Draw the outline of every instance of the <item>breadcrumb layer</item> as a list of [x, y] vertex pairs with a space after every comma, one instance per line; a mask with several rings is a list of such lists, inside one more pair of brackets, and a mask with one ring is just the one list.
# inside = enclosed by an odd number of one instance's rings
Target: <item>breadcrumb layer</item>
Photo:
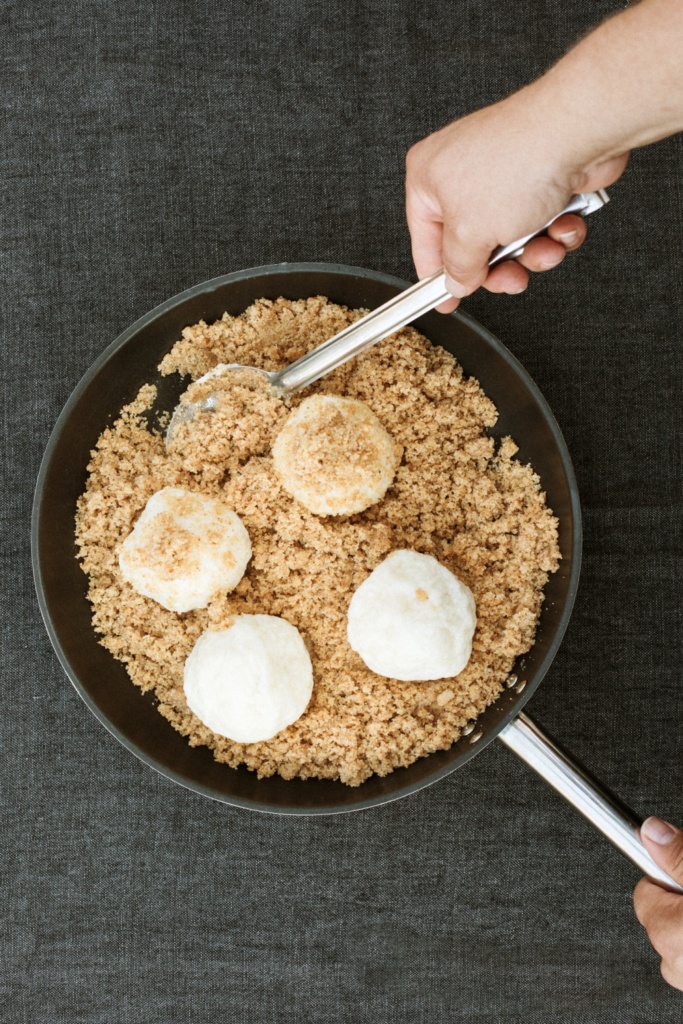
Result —
[[[125, 664], [132, 681], [143, 690], [155, 690], [161, 713], [191, 744], [209, 746], [218, 761], [254, 770], [260, 776], [337, 778], [351, 787], [448, 746], [500, 693], [516, 658], [532, 646], [548, 575], [558, 567], [557, 524], [532, 469], [515, 461], [516, 445], [508, 438], [498, 445], [487, 434], [498, 414], [475, 380], [465, 378], [455, 359], [411, 328], [406, 328], [307, 389], [305, 394], [336, 394], [365, 402], [404, 451], [392, 485], [381, 502], [353, 516], [316, 516], [286, 493], [273, 468], [271, 447], [291, 408], [304, 399], [295, 395], [287, 406], [266, 389], [237, 384], [223, 393], [217, 409], [179, 427], [167, 452], [161, 431], [148, 428], [145, 415], [156, 398], [154, 386], [147, 385], [99, 440], [89, 465], [86, 489], [77, 506], [76, 536], [82, 568], [88, 574], [94, 626], [105, 648]], [[458, 677], [431, 682], [400, 682], [373, 674], [350, 648], [346, 636], [347, 610], [352, 593], [389, 552], [404, 547], [434, 556], [472, 589], [478, 613], [471, 660]], [[241, 745], [213, 734], [189, 710], [183, 692], [183, 662], [205, 628], [226, 628], [237, 614], [281, 615], [301, 631], [313, 663], [314, 691], [304, 716], [269, 741]], [[252, 540], [253, 558], [237, 589], [212, 601], [207, 609], [176, 615], [137, 593], [121, 578], [117, 551], [152, 494], [165, 486], [183, 487], [219, 497], [242, 518]], [[279, 368], [322, 342], [362, 314], [317, 297], [303, 300], [259, 300], [241, 315], [188, 327], [159, 367], [163, 375], [179, 371], [196, 379], [221, 362]]]

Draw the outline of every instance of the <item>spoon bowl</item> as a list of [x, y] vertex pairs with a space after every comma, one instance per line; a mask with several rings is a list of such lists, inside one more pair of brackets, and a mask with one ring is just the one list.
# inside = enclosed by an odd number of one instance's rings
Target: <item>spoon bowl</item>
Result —
[[[172, 441], [174, 434], [181, 425], [191, 422], [199, 415], [213, 413], [219, 406], [219, 392], [211, 392], [208, 396], [195, 400], [181, 400], [175, 408], [166, 430], [165, 441], [167, 447]], [[236, 364], [216, 364], [218, 365], [197, 380], [194, 384], [201, 384], [209, 380], [229, 375], [231, 371], [237, 371], [243, 373], [256, 374], [263, 378], [275, 394], [281, 397], [281, 392], [276, 382], [280, 372]]]

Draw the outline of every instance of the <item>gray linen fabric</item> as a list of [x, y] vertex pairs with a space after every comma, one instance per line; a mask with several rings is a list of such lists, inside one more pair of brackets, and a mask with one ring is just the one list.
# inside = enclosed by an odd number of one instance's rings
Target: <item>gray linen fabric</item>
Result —
[[[597, 19], [622, 5], [604, 0], [367, 2], [272, 0], [175, 2], [26, 0], [3, 3], [2, 265], [3, 269], [2, 616], [2, 861], [0, 1017], [9, 1024], [388, 1022], [635, 1024], [683, 1021], [683, 997], [667, 987], [630, 904], [637, 872], [521, 763], [495, 744], [448, 780], [399, 803], [345, 817], [293, 819], [230, 809], [180, 789], [143, 766], [103, 730], [68, 683], [51, 649], [37, 609], [30, 572], [29, 516], [39, 461], [58, 412], [86, 368], [122, 329], [162, 300], [199, 281], [240, 268], [283, 261], [333, 261], [414, 277], [403, 211], [403, 158], [409, 144], [456, 116], [502, 96], [545, 68]], [[681, 820], [681, 470], [683, 137], [636, 154], [608, 209], [595, 216], [586, 248], [515, 299], [477, 294], [465, 306], [524, 362], [554, 409], [574, 459], [585, 512], [585, 563], [576, 610], [562, 649], [529, 710], [632, 806]]]

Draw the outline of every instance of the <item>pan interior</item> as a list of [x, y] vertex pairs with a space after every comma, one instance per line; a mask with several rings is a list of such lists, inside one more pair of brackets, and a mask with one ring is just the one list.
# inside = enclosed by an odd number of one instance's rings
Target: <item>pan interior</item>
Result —
[[456, 769], [491, 741], [532, 695], [550, 665], [566, 629], [578, 582], [581, 539], [580, 511], [575, 480], [567, 449], [550, 409], [528, 374], [496, 338], [465, 314], [428, 314], [414, 324], [422, 333], [454, 354], [467, 374], [477, 378], [500, 412], [494, 436], [512, 435], [519, 447], [519, 459], [534, 466], [560, 525], [561, 567], [550, 579], [534, 645], [515, 670], [520, 683], [502, 694], [477, 720], [474, 730], [446, 751], [435, 753], [383, 778], [373, 776], [356, 789], [328, 780], [257, 779], [253, 772], [216, 763], [207, 748], [192, 748], [155, 710], [153, 696], [141, 693], [131, 682], [123, 666], [98, 644], [91, 622], [86, 579], [77, 562], [74, 535], [75, 503], [84, 489], [89, 454], [102, 431], [147, 381], [159, 385], [158, 406], [171, 410], [185, 384], [158, 375], [157, 365], [188, 324], [219, 319], [225, 311], [236, 316], [259, 297], [299, 299], [319, 295], [351, 307], [376, 307], [407, 286], [406, 282], [357, 268], [320, 264], [284, 264], [232, 274], [194, 287], [147, 314], [109, 346], [82, 379], [61, 414], [46, 449], [36, 489], [32, 531], [32, 558], [39, 602], [50, 638], [69, 678], [95, 715], [135, 755], [170, 779], [210, 798], [262, 811], [300, 814], [345, 812], [394, 800], [432, 783]]

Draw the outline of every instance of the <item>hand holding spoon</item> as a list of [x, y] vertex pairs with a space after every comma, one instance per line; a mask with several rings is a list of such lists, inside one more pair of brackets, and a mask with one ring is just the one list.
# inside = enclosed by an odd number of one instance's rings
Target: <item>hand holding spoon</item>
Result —
[[[234, 364], [220, 364], [200, 380], [226, 375], [231, 371], [251, 371], [262, 375], [276, 394], [282, 397], [302, 389], [386, 337], [437, 306], [451, 296], [446, 286], [446, 273], [441, 269], [391, 299], [283, 369], [274, 371]], [[490, 268], [505, 260], [518, 257], [531, 239], [542, 234], [558, 217], [568, 213], [577, 213], [585, 216], [599, 209], [609, 201], [607, 193], [602, 190], [594, 193], [578, 193], [559, 214], [538, 230], [494, 251], [489, 261]], [[166, 433], [167, 444], [178, 425], [191, 420], [199, 413], [212, 411], [216, 406], [216, 396], [212, 394], [199, 401], [181, 403], [174, 412]]]

